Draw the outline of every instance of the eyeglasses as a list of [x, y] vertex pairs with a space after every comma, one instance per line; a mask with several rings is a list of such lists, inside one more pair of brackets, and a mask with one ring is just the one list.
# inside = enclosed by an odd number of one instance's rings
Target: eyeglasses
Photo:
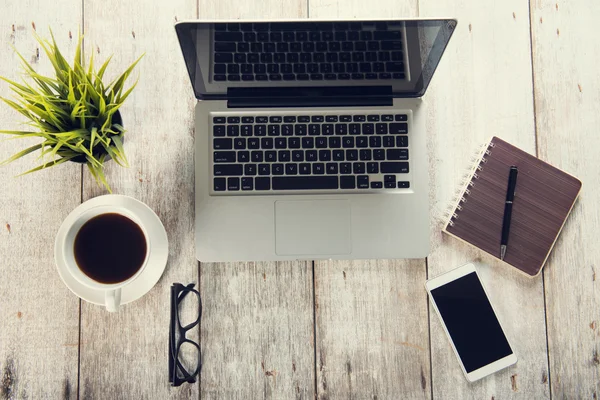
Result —
[[[187, 332], [195, 327], [200, 323], [202, 312], [202, 306], [199, 292], [193, 288], [193, 283], [186, 286], [179, 283], [174, 283], [171, 287], [171, 308], [169, 338], [169, 381], [172, 386], [179, 386], [185, 382], [194, 383], [196, 376], [200, 373], [201, 367], [200, 346], [196, 343], [186, 337]], [[193, 372], [189, 372], [194, 368]]]

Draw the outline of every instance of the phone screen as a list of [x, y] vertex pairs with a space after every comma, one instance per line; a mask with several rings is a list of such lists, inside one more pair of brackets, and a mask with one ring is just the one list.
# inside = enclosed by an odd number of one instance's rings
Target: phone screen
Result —
[[431, 294], [439, 311], [467, 373], [471, 372], [500, 359], [512, 354], [512, 350], [504, 334], [475, 271], [432, 290]]

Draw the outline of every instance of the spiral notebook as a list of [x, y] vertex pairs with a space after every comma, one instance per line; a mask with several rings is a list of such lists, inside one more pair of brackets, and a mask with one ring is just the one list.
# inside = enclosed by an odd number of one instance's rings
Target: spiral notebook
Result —
[[453, 206], [443, 231], [476, 247], [500, 259], [500, 246], [505, 200], [510, 166], [514, 165], [518, 167], [518, 177], [512, 211], [512, 217], [507, 249], [504, 262], [531, 276], [539, 274], [579, 194], [582, 184], [578, 179], [494, 136], [483, 148]]

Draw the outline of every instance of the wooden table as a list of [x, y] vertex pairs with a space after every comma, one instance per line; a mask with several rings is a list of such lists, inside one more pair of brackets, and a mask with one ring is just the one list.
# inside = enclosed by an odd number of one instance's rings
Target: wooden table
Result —
[[[62, 284], [53, 262], [53, 240], [61, 221], [81, 202], [105, 193], [79, 165], [67, 164], [18, 179], [13, 176], [35, 165], [35, 156], [0, 168], [0, 398], [222, 398], [483, 399], [598, 398], [600, 394], [600, 274], [599, 256], [600, 106], [600, 45], [596, 37], [600, 11], [596, 1], [516, 0], [441, 0], [257, 0], [253, 1], [205, 0], [134, 1], [130, 0], [4, 0], [0, 17], [0, 76], [18, 78], [19, 66], [12, 44], [43, 73], [50, 73], [50, 65], [30, 34], [33, 28], [47, 37], [50, 26], [65, 53], [73, 56], [80, 28], [86, 34], [85, 53], [101, 61], [114, 52], [113, 77], [143, 52], [139, 85], [123, 109], [131, 169], [108, 165], [108, 176], [115, 193], [130, 195], [152, 206], [165, 224], [170, 240], [170, 259], [162, 279], [150, 293], [114, 314], [78, 299]], [[431, 182], [431, 256], [418, 260], [264, 262], [229, 264], [197, 264], [194, 255], [194, 148], [193, 96], [172, 24], [183, 19], [421, 17], [455, 16], [460, 22], [425, 98], [429, 108], [427, 127]], [[463, 174], [474, 148], [494, 133], [582, 179], [584, 189], [541, 276], [531, 280], [441, 233], [441, 217]], [[472, 260], [486, 262], [480, 272], [519, 357], [519, 364], [472, 385], [466, 382], [423, 288], [426, 279]], [[170, 284], [196, 282], [203, 296], [204, 314], [200, 332], [204, 367], [199, 383], [171, 389], [167, 382], [167, 346]], [[20, 117], [3, 105], [0, 109], [1, 129], [17, 128]], [[5, 159], [27, 143], [12, 141], [0, 143], [0, 159]], [[7, 84], [0, 82], [0, 96], [9, 96]]]

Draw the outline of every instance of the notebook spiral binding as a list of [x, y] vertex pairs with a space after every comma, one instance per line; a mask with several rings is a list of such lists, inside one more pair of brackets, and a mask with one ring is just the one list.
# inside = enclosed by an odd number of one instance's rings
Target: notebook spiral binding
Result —
[[478, 172], [483, 170], [484, 166], [487, 161], [486, 156], [490, 156], [492, 149], [496, 146], [492, 141], [481, 146], [475, 153], [471, 159], [471, 166], [463, 176], [462, 182], [454, 196], [445, 215], [447, 221], [446, 226], [454, 226], [455, 222], [459, 217], [458, 213], [462, 210], [462, 204], [468, 201], [467, 199], [471, 192], [470, 188], [476, 185], [476, 181], [479, 177]]

